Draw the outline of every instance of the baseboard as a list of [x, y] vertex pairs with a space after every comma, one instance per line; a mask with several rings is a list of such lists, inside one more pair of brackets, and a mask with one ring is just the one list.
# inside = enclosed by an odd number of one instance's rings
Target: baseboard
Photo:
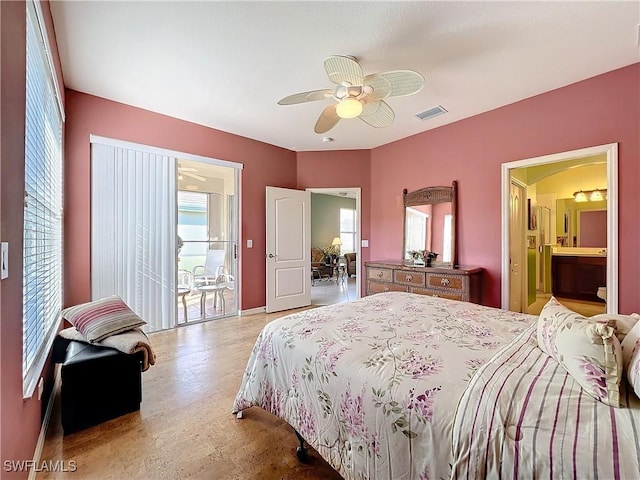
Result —
[[[34, 453], [33, 460], [33, 465], [40, 465], [40, 460], [45, 441], [49, 423], [52, 413], [57, 392], [59, 391], [61, 380], [60, 371], [58, 365], [55, 368], [55, 377], [54, 384], [49, 396], [47, 407]], [[29, 473], [28, 480], [36, 480], [37, 468], [31, 468]]]
[[259, 307], [255, 308], [246, 310], [242, 310], [239, 312], [239, 316], [245, 316], [257, 314], [266, 313], [266, 307]]

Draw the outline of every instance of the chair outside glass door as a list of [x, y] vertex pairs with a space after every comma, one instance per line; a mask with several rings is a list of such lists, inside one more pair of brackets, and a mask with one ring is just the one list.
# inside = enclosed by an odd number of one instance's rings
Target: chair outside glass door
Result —
[[[238, 301], [236, 293], [237, 265], [237, 196], [228, 187], [222, 188], [223, 182], [218, 178], [206, 192], [208, 182], [203, 181], [198, 185], [199, 191], [178, 190], [178, 229], [179, 241], [178, 268], [189, 281], [185, 282], [178, 279], [177, 299], [178, 323], [181, 324], [236, 315], [238, 310]], [[196, 172], [191, 176], [207, 179], [209, 170], [194, 162], [180, 161], [180, 167], [189, 172]]]

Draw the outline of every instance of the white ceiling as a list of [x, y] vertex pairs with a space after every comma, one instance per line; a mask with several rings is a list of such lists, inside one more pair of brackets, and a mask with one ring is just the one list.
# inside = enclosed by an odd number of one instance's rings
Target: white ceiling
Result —
[[[298, 151], [372, 148], [640, 61], [638, 42], [640, 2], [584, 1], [554, 2], [400, 2], [396, 1], [376, 2], [238, 2], [131, 2], [53, 1], [51, 5], [66, 87]], [[332, 99], [291, 106], [277, 106], [278, 99], [297, 92], [334, 87], [323, 70], [323, 58], [335, 54], [356, 56], [366, 74], [399, 69], [418, 70], [426, 79], [425, 88], [416, 95], [387, 99], [397, 116], [391, 128], [375, 129], [357, 119], [343, 120], [324, 136], [312, 132], [318, 115]], [[449, 113], [426, 121], [417, 120], [414, 114], [441, 104]], [[334, 143], [322, 143], [322, 136], [334, 137]]]

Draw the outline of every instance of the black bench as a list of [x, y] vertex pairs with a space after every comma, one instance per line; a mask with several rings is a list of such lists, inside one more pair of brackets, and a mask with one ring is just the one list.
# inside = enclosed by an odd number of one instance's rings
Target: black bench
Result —
[[141, 376], [142, 354], [126, 354], [115, 349], [97, 346], [56, 337], [53, 350], [54, 361], [61, 364], [61, 409], [63, 433], [66, 435], [134, 411], [139, 410], [142, 397]]

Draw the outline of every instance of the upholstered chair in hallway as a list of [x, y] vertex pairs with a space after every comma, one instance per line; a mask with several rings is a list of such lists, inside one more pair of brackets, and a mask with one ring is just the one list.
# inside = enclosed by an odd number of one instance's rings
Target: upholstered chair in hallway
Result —
[[345, 253], [344, 256], [346, 264], [346, 272], [348, 276], [348, 277], [355, 276], [356, 276], [356, 253]]

